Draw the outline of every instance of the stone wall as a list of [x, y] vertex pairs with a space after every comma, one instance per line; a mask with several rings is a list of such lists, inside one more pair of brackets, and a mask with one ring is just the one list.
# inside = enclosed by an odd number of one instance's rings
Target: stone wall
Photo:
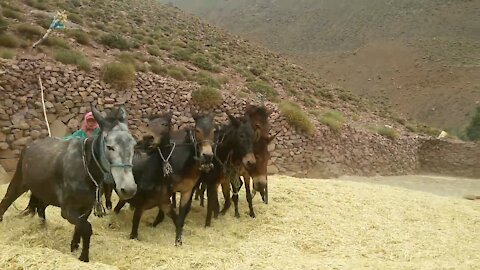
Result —
[[419, 171], [422, 173], [432, 173], [437, 174], [459, 176], [471, 178], [480, 178], [480, 145], [473, 143], [467, 143], [459, 141], [430, 139], [423, 142], [418, 152], [420, 165]]
[[[152, 74], [138, 73], [135, 87], [127, 91], [118, 91], [99, 80], [98, 71], [94, 70], [88, 74], [71, 66], [66, 66], [43, 60], [1, 60], [0, 73], [0, 162], [7, 171], [14, 169], [16, 156], [23, 147], [31, 141], [47, 136], [46, 125], [44, 121], [37, 75], [41, 75], [44, 87], [48, 119], [56, 136], [62, 136], [78, 128], [84, 112], [88, 110], [92, 102], [97, 102], [100, 110], [124, 103], [129, 111], [130, 128], [136, 137], [140, 138], [148, 116], [154, 113], [166, 111], [174, 111], [173, 121], [176, 129], [192, 123], [190, 98], [192, 90], [198, 87], [196, 83], [182, 82]], [[340, 134], [332, 133], [328, 127], [318, 124], [314, 136], [308, 137], [298, 133], [289, 126], [274, 104], [266, 103], [273, 112], [270, 118], [272, 125], [273, 133], [279, 131], [277, 138], [270, 148], [272, 157], [269, 169], [272, 173], [294, 174], [300, 176], [325, 177], [343, 174], [372, 175], [379, 174], [386, 175], [415, 173], [418, 167], [417, 152], [420, 143], [415, 136], [403, 136], [393, 141], [379, 135], [364, 131], [345, 125]], [[242, 99], [225, 92], [223, 106], [215, 109], [217, 122], [225, 122], [227, 118], [225, 113], [242, 114], [247, 104], [255, 101], [246, 98]]]

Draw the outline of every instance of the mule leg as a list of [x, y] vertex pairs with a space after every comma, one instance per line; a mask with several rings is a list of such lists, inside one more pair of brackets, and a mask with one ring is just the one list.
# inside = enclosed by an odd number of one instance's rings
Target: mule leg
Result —
[[182, 245], [182, 237], [183, 229], [186, 217], [188, 214], [191, 208], [193, 192], [193, 189], [186, 192], [182, 192], [181, 194], [180, 205], [179, 213], [176, 226], [176, 234], [175, 245], [178, 246]]
[[205, 183], [201, 183], [201, 186], [199, 190], [200, 206], [203, 207], [204, 207], [204, 196], [207, 189], [207, 184]]
[[113, 188], [111, 185], [105, 184], [104, 185], [104, 191], [106, 202], [106, 208], [109, 210], [113, 209], [112, 208], [112, 203], [111, 199]]
[[162, 209], [159, 209], [158, 213], [154, 221], [151, 225], [153, 227], [155, 227], [162, 222], [163, 222], [165, 215]]
[[252, 202], [252, 196], [250, 188], [250, 179], [247, 181], [245, 181], [246, 197], [248, 203], [249, 209], [249, 213], [250, 217], [255, 218], [255, 215]]
[[10, 184], [4, 197], [0, 203], [0, 223], [3, 219], [3, 216], [6, 211], [11, 205], [15, 200], [28, 190], [26, 186], [23, 185], [22, 180], [15, 177], [17, 175], [15, 175]]
[[232, 200], [234, 204], [235, 213], [235, 217], [238, 218], [240, 217], [238, 205], [239, 200], [239, 196], [238, 194], [241, 188], [241, 186], [237, 189], [232, 185], [233, 194], [232, 196]]
[[224, 206], [221, 212], [222, 216], [223, 215], [228, 211], [231, 206], [230, 191], [230, 182], [225, 180], [221, 182], [222, 190], [225, 202], [224, 201]]
[[218, 207], [218, 202], [217, 185], [214, 183], [208, 183], [207, 190], [207, 212], [205, 224], [205, 227], [210, 227], [211, 223], [212, 215], [216, 207]]
[[260, 193], [262, 197], [262, 201], [266, 204], [268, 204], [268, 181], [265, 187], [265, 191], [264, 192], [260, 192]]
[[117, 204], [115, 208], [114, 209], [115, 214], [118, 214], [123, 207], [126, 203], [126, 201], [122, 200], [120, 200]]
[[172, 197], [171, 195], [171, 200], [172, 208], [174, 208], [175, 210], [176, 206], [176, 192], [173, 192]]
[[29, 202], [26, 208], [21, 213], [22, 216], [26, 216], [31, 215], [31, 216], [35, 215], [38, 203], [38, 199], [32, 194], [31, 194]]
[[61, 209], [62, 215], [65, 219], [67, 219], [70, 223], [75, 225], [75, 229], [71, 243], [71, 251], [74, 251], [79, 247], [80, 237], [83, 241], [82, 246], [82, 251], [79, 260], [86, 262], [89, 262], [89, 256], [90, 238], [93, 233], [91, 224], [87, 221], [89, 214], [90, 216], [91, 211], [84, 212], [79, 210]]
[[140, 220], [144, 210], [142, 206], [137, 205], [135, 208], [135, 209], [132, 222], [132, 228], [130, 236], [130, 239], [137, 239], [138, 235], [138, 231]]

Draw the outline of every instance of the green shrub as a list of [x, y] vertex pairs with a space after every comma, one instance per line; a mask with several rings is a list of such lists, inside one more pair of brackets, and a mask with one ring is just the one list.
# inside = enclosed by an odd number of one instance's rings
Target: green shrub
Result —
[[116, 57], [119, 62], [127, 63], [128, 64], [135, 65], [137, 61], [136, 60], [135, 56], [132, 54], [127, 52], [123, 52], [116, 56]]
[[16, 20], [23, 21], [24, 19], [24, 15], [23, 17], [22, 13], [21, 13], [9, 8], [4, 8], [2, 12], [3, 16], [9, 18], [14, 19], [18, 19]]
[[150, 46], [147, 48], [147, 52], [152, 55], [155, 56], [161, 56], [161, 53], [159, 49], [155, 46]]
[[25, 23], [26, 24], [21, 24], [16, 27], [17, 32], [21, 35], [29, 39], [36, 39], [40, 38], [43, 34], [44, 30], [40, 27], [36, 25], [33, 25]]
[[14, 51], [10, 49], [0, 48], [0, 58], [7, 59], [11, 59], [15, 57], [15, 51]]
[[47, 46], [56, 47], [67, 49], [69, 48], [69, 46], [67, 42], [63, 39], [58, 37], [53, 36], [49, 36], [46, 40], [43, 41], [43, 44]]
[[86, 58], [82, 53], [73, 51], [71, 50], [61, 49], [54, 52], [54, 59], [61, 62], [65, 64], [69, 64], [76, 65], [81, 69], [87, 71], [91, 70], [90, 64]]
[[8, 23], [7, 20], [5, 20], [0, 14], [0, 34], [1, 34], [6, 31], [8, 27]]
[[251, 82], [247, 83], [247, 88], [251, 91], [255, 93], [259, 93], [263, 95], [268, 99], [270, 100], [274, 100], [278, 96], [278, 92], [272, 87], [267, 83], [262, 81], [253, 81], [255, 82]]
[[343, 125], [345, 121], [344, 117], [343, 116], [340, 112], [336, 111], [329, 111], [322, 115], [319, 119], [322, 123], [329, 126], [331, 130], [338, 133]]
[[169, 55], [172, 57], [177, 60], [182, 61], [187, 61], [191, 58], [192, 52], [191, 50], [182, 48], [177, 48]]
[[42, 0], [28, 0], [24, 2], [26, 3], [26, 4], [34, 8], [41, 10], [46, 10], [48, 9], [48, 5]]
[[394, 139], [398, 138], [399, 134], [398, 133], [395, 129], [387, 127], [381, 127], [377, 129], [377, 133], [383, 136], [393, 140]]
[[119, 62], [111, 62], [113, 63], [108, 63], [103, 66], [102, 71], [102, 79], [106, 82], [119, 89], [125, 89], [134, 85], [135, 79], [135, 69], [133, 65]]
[[196, 74], [195, 73], [194, 80], [197, 82], [201, 85], [216, 88], [218, 89], [221, 88], [221, 83], [207, 73], [205, 72], [200, 72]]
[[465, 131], [465, 134], [468, 139], [474, 141], [480, 141], [480, 107], [478, 107], [477, 106], [476, 111]]
[[83, 20], [80, 15], [73, 13], [69, 13], [68, 16], [68, 20], [69, 20], [77, 24], [82, 25], [83, 25]]
[[223, 99], [222, 95], [220, 91], [214, 88], [206, 86], [204, 86], [199, 89], [192, 92], [192, 100], [195, 104], [204, 109], [210, 109], [218, 106], [222, 104], [223, 100]]
[[166, 67], [161, 65], [157, 63], [155, 63], [151, 65], [150, 69], [153, 73], [166, 76], [167, 74], [168, 76], [168, 71]]
[[302, 110], [298, 105], [292, 102], [287, 101], [280, 103], [279, 108], [281, 112], [285, 117], [288, 123], [293, 127], [309, 135], [313, 135], [315, 129], [314, 125], [306, 114]]
[[51, 19], [48, 15], [40, 14], [36, 14], [35, 17], [35, 22], [40, 26], [45, 29], [49, 29], [51, 23]]
[[68, 34], [68, 35], [74, 38], [79, 44], [86, 45], [90, 45], [91, 43], [90, 37], [89, 37], [88, 33], [78, 29], [67, 32], [69, 33]]
[[122, 50], [127, 50], [131, 48], [131, 44], [125, 39], [119, 35], [115, 34], [107, 34], [103, 36], [102, 35], [100, 42], [105, 45], [111, 48], [114, 48]]
[[160, 49], [168, 51], [171, 49], [171, 45], [166, 41], [162, 40], [163, 41], [159, 41], [157, 45]]
[[15, 48], [19, 46], [20, 44], [20, 40], [16, 37], [14, 35], [8, 34], [1, 34], [0, 37], [0, 46], [6, 47], [9, 48]]
[[203, 55], [195, 54], [191, 60], [192, 64], [193, 64], [198, 67], [205, 70], [212, 71], [214, 70], [214, 66], [212, 65], [208, 59], [206, 59]]

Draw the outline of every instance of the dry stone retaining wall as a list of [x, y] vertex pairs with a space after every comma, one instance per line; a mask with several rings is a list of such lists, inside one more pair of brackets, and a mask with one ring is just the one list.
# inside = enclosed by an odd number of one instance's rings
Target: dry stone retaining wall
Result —
[[[192, 124], [191, 110], [195, 110], [190, 103], [191, 91], [199, 86], [194, 83], [182, 82], [152, 74], [138, 73], [135, 86], [127, 91], [119, 91], [100, 81], [98, 71], [86, 73], [71, 66], [66, 66], [43, 60], [34, 60], [6, 61], [2, 60], [0, 70], [0, 164], [8, 171], [14, 170], [17, 156], [22, 148], [31, 141], [47, 136], [46, 125], [44, 121], [40, 93], [37, 76], [41, 75], [43, 80], [48, 118], [54, 135], [62, 136], [79, 128], [84, 112], [88, 111], [91, 103], [96, 102], [100, 110], [122, 104], [128, 106], [130, 127], [135, 137], [140, 138], [148, 116], [159, 112], [172, 111], [174, 128], [180, 128]], [[371, 175], [379, 174], [386, 175], [416, 173], [419, 163], [417, 152], [421, 143], [415, 136], [403, 136], [393, 141], [377, 134], [362, 131], [349, 126], [344, 126], [340, 134], [332, 133], [328, 127], [318, 124], [314, 136], [308, 137], [298, 133], [289, 126], [274, 104], [265, 104], [273, 111], [270, 118], [272, 125], [272, 133], [280, 132], [271, 147], [272, 155], [269, 168], [271, 173], [295, 174], [299, 176], [326, 177], [344, 174]], [[224, 93], [224, 104], [215, 110], [217, 122], [226, 122], [227, 118], [225, 113], [242, 114], [246, 105], [256, 101], [246, 98], [239, 98], [229, 93]]]

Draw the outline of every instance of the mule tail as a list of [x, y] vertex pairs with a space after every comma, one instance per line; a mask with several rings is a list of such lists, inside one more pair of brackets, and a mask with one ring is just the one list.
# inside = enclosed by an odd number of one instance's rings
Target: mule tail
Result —
[[6, 211], [15, 200], [27, 190], [23, 182], [23, 176], [22, 165], [25, 152], [25, 148], [21, 152], [16, 168], [16, 170], [10, 182], [6, 193], [4, 197], [0, 203], [0, 223], [3, 219], [3, 216]]

